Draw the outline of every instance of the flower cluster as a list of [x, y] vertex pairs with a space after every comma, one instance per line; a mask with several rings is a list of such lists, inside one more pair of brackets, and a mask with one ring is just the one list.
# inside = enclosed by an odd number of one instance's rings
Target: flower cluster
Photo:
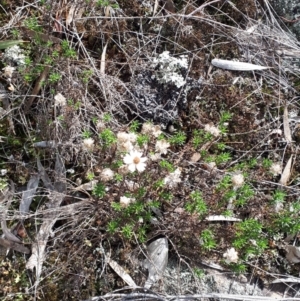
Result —
[[3, 53], [3, 58], [5, 61], [17, 63], [15, 64], [20, 65], [25, 65], [25, 56], [22, 49], [17, 45], [15, 45], [6, 49], [4, 55]]
[[270, 172], [275, 176], [276, 176], [282, 173], [282, 165], [279, 163], [273, 163], [270, 168]]
[[152, 135], [157, 138], [162, 132], [159, 125], [154, 125], [150, 123], [144, 123], [142, 127], [141, 133], [144, 134]]
[[134, 149], [134, 145], [132, 145], [136, 142], [137, 136], [135, 133], [133, 133], [119, 132], [117, 135], [117, 140], [118, 150], [122, 152], [128, 152], [133, 150]]
[[[101, 123], [98, 128], [104, 133], [108, 136], [103, 135], [99, 136], [105, 141], [112, 141], [111, 146], [118, 158], [114, 166], [117, 171], [112, 169], [107, 166], [101, 166], [96, 169], [97, 175], [97, 179], [89, 182], [90, 187], [80, 187], [86, 190], [93, 190], [93, 194], [99, 197], [103, 197], [108, 189], [106, 186], [110, 181], [117, 181], [116, 187], [122, 187], [123, 195], [122, 193], [117, 203], [113, 202], [112, 207], [121, 213], [122, 207], [127, 213], [126, 208], [129, 207], [129, 211], [135, 207], [142, 212], [144, 208], [139, 208], [144, 205], [140, 201], [139, 193], [148, 188], [147, 183], [145, 187], [136, 181], [135, 175], [127, 175], [130, 173], [143, 173], [146, 169], [148, 159], [156, 156], [157, 160], [160, 160], [162, 156], [167, 154], [171, 145], [168, 140], [163, 138], [161, 127], [150, 123], [144, 123], [141, 130], [141, 134], [130, 132], [121, 131], [116, 134], [106, 128], [105, 123]], [[166, 160], [160, 165], [170, 172], [160, 179], [159, 183], [169, 189], [173, 189], [182, 181], [181, 176], [181, 168], [174, 168], [170, 162]], [[94, 139], [84, 134], [85, 139], [82, 140], [83, 149], [91, 152], [98, 149]], [[64, 97], [58, 93], [55, 97], [56, 105], [60, 106], [64, 104]], [[141, 224], [143, 220], [143, 213], [140, 215], [138, 220]], [[157, 175], [152, 173], [153, 176], [157, 179]], [[141, 177], [142, 181], [148, 177]], [[154, 181], [149, 181], [150, 186]]]
[[160, 154], [167, 154], [167, 149], [170, 147], [170, 143], [165, 140], [158, 140], [156, 143], [155, 147], [155, 151]]
[[94, 139], [90, 138], [87, 138], [83, 140], [83, 147], [85, 150], [92, 151], [94, 147]]
[[231, 248], [227, 250], [223, 255], [224, 259], [225, 257], [225, 262], [228, 264], [233, 263], [237, 263], [238, 259], [238, 252], [233, 248]]
[[60, 93], [59, 93], [55, 95], [54, 98], [55, 102], [55, 106], [60, 106], [62, 107], [66, 105], [67, 103], [66, 98]]
[[11, 79], [12, 77], [12, 75], [15, 70], [15, 68], [8, 65], [8, 66], [5, 67], [1, 70], [3, 70], [3, 74], [6, 78]]
[[104, 182], [106, 182], [112, 180], [114, 176], [114, 172], [109, 168], [104, 168], [101, 173], [100, 175], [100, 179]]
[[237, 188], [241, 187], [244, 183], [244, 176], [240, 173], [233, 175], [231, 179], [234, 187]]
[[169, 175], [164, 178], [164, 182], [169, 188], [173, 188], [177, 186], [181, 181], [180, 175], [181, 177], [181, 172], [180, 168], [177, 168], [174, 172], [169, 174]]
[[206, 124], [204, 129], [211, 134], [216, 137], [220, 136], [221, 133], [219, 129], [212, 124]]
[[164, 52], [160, 54], [156, 59], [155, 57], [153, 61], [153, 65], [156, 69], [158, 66], [158, 71], [156, 75], [157, 80], [161, 83], [165, 84], [172, 83], [176, 85], [179, 88], [185, 85], [186, 82], [181, 74], [180, 69], [187, 69], [188, 67], [188, 61], [186, 56], [180, 56], [180, 58], [177, 58], [170, 56], [169, 51], [164, 51]]
[[121, 196], [123, 197], [120, 197], [120, 203], [123, 208], [124, 206], [124, 208], [129, 206], [130, 204], [135, 202], [135, 199], [134, 198], [130, 198], [125, 196]]

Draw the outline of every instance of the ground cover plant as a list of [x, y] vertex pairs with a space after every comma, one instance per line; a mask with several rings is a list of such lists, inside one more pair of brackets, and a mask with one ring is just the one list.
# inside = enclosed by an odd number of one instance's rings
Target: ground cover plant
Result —
[[[147, 245], [157, 238], [167, 237], [171, 259], [186, 263], [196, 282], [206, 276], [203, 264], [216, 264], [227, 272], [259, 279], [266, 286], [280, 275], [297, 276], [300, 259], [298, 244], [300, 199], [298, 146], [299, 140], [299, 42], [288, 30], [266, 0], [228, 1], [114, 1], [29, 1], [26, 5], [18, 0], [9, 2], [1, 1], [1, 39], [7, 44], [1, 44], [1, 97], [0, 120], [1, 155], [0, 180], [1, 231], [0, 296], [6, 300], [87, 300], [123, 288], [126, 284], [113, 267], [115, 261], [130, 275], [138, 286], [144, 286], [148, 271], [141, 267]], [[236, 61], [267, 67], [245, 71]], [[169, 294], [162, 287], [163, 277], [155, 284], [156, 293]], [[223, 66], [210, 64], [213, 59], [226, 60]], [[175, 294], [191, 292], [181, 286]], [[192, 293], [198, 293], [199, 289], [196, 284]]]

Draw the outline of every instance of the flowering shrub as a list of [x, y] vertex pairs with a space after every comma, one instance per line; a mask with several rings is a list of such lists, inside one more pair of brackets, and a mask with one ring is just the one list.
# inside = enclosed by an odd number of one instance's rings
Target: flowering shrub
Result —
[[164, 52], [160, 54], [157, 58], [154, 58], [153, 62], [153, 66], [159, 69], [158, 70], [156, 74], [156, 76], [157, 80], [161, 83], [166, 84], [171, 83], [175, 84], [178, 88], [182, 87], [186, 82], [181, 74], [180, 70], [182, 69], [186, 69], [188, 68], [188, 64], [187, 57], [181, 55], [179, 59], [171, 56], [170, 55], [169, 51], [164, 51]]
[[4, 53], [3, 58], [5, 61], [12, 62], [18, 65], [24, 65], [25, 63], [25, 56], [23, 51], [18, 45], [14, 45], [14, 46], [7, 48]]

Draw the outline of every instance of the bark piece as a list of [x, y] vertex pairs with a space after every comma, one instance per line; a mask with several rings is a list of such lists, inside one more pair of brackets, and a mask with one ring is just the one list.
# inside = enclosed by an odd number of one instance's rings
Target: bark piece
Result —
[[164, 272], [168, 262], [168, 242], [167, 238], [160, 238], [150, 243], [147, 248], [148, 256], [144, 263], [145, 268], [147, 268], [149, 273], [148, 278], [144, 286], [145, 288], [150, 289], [153, 284], [161, 278]]
[[286, 165], [282, 173], [279, 183], [285, 186], [289, 185], [288, 184], [289, 179], [290, 179], [292, 163], [293, 156], [292, 154]]
[[115, 261], [109, 258], [107, 260], [108, 263], [111, 267], [123, 280], [126, 283], [130, 286], [132, 287], [136, 287], [137, 286], [134, 281], [128, 273]]

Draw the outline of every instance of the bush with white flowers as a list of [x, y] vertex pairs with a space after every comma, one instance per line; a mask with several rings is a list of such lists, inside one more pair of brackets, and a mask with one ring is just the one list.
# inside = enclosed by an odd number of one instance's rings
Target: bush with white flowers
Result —
[[181, 69], [187, 69], [188, 67], [188, 62], [187, 57], [183, 55], [178, 58], [177, 58], [170, 56], [170, 55], [169, 51], [164, 51], [164, 52], [160, 54], [157, 58], [154, 58], [153, 63], [153, 67], [158, 68], [157, 72], [156, 73], [156, 77], [159, 82], [164, 84], [173, 83], [179, 88], [185, 85], [186, 82], [183, 77], [181, 73]]

